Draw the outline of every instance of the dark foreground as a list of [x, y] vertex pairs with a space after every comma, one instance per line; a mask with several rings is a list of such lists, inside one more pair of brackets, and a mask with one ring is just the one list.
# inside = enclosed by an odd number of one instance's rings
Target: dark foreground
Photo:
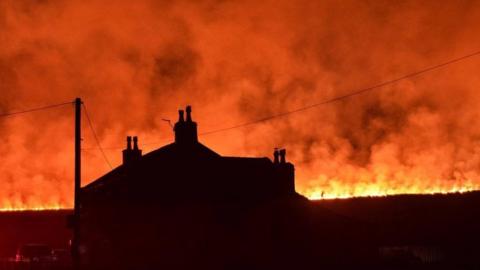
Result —
[[[313, 217], [310, 221], [319, 232], [309, 231], [305, 239], [315, 239], [318, 248], [313, 248], [309, 256], [314, 258], [307, 263], [322, 265], [322, 261], [335, 256], [341, 262], [342, 254], [342, 243], [346, 243], [353, 230], [362, 230], [365, 250], [374, 246], [375, 256], [368, 258], [371, 269], [480, 269], [480, 191], [462, 194], [438, 195], [409, 195], [375, 198], [365, 198], [313, 201], [308, 211]], [[58, 251], [68, 250], [71, 233], [66, 224], [66, 217], [72, 212], [68, 210], [56, 211], [0, 212], [0, 255], [3, 259], [0, 264], [0, 269], [68, 269], [68, 259], [62, 258], [61, 262], [36, 263], [32, 262], [14, 262], [17, 249], [23, 245], [35, 243], [47, 245]], [[345, 253], [352, 254], [355, 250], [347, 250], [351, 246], [345, 245]], [[364, 251], [362, 246], [356, 246], [359, 255]], [[340, 245], [332, 244], [338, 237]], [[316, 269], [316, 265], [311, 265], [311, 269]], [[329, 245], [333, 246], [329, 254]], [[352, 221], [346, 225], [345, 220]], [[333, 268], [340, 269], [334, 266], [329, 265]], [[335, 224], [341, 220], [341, 224]], [[362, 224], [359, 228], [356, 224]]]
[[376, 228], [378, 240], [378, 252], [380, 262], [385, 265], [396, 265], [400, 269], [480, 269], [480, 192], [471, 192], [462, 194], [434, 195], [406, 195], [372, 198], [357, 198], [337, 200], [325, 200], [313, 202], [315, 206], [326, 208], [336, 213], [350, 217], [372, 225]]

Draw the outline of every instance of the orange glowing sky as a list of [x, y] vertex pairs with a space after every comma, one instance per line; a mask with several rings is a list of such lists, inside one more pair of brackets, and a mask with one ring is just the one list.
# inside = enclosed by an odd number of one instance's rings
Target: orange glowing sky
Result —
[[[200, 133], [262, 118], [325, 100], [467, 54], [480, 50], [480, 1], [163, 1], [67, 1], [19, 1], [0, 1], [0, 113], [72, 100], [79, 95], [85, 101], [100, 140], [112, 164], [119, 166], [125, 135], [138, 135], [145, 153], [172, 141], [172, 131], [165, 119], [175, 121], [177, 108], [191, 103]], [[270, 156], [274, 147], [285, 147], [288, 152], [287, 158], [296, 165], [296, 189], [311, 198], [464, 191], [480, 189], [479, 57], [477, 57], [343, 101], [251, 126], [200, 137], [203, 143], [223, 155], [248, 156]], [[73, 106], [67, 106], [50, 110], [0, 119], [0, 209], [60, 208], [72, 206], [73, 170]], [[94, 139], [84, 122], [83, 161], [84, 184], [110, 170], [95, 147]]]

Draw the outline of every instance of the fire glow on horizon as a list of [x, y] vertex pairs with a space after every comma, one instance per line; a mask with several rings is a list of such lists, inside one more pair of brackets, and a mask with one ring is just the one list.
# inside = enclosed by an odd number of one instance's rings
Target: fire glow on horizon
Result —
[[[137, 135], [145, 153], [168, 143], [172, 136], [171, 128], [163, 119], [175, 121], [177, 108], [191, 104], [200, 133], [266, 117], [346, 94], [353, 90], [376, 84], [480, 49], [480, 3], [468, 1], [415, 1], [387, 2], [351, 1], [334, 2], [298, 1], [131, 1], [121, 0], [112, 5], [106, 1], [0, 1], [0, 113], [67, 101], [79, 96], [85, 101], [99, 138], [112, 164], [119, 166], [125, 135]], [[288, 160], [296, 165], [296, 190], [312, 199], [459, 192], [480, 190], [480, 98], [479, 58], [468, 60], [343, 101], [251, 126], [200, 137], [200, 141], [222, 155], [237, 156], [270, 156], [274, 147], [286, 147]], [[71, 207], [73, 198], [73, 107], [64, 107], [0, 120], [0, 209], [62, 209]], [[83, 180], [86, 185], [109, 170], [95, 146], [94, 137], [84, 125]]]
[[[450, 190], [438, 190], [440, 189], [425, 191], [420, 192], [422, 193], [414, 192], [399, 192], [396, 190], [390, 192], [386, 192], [377, 190], [367, 190], [362, 196], [361, 194], [353, 195], [350, 193], [343, 194], [339, 193], [333, 194], [327, 194], [319, 190], [314, 189], [310, 190], [307, 190], [302, 194], [311, 200], [329, 200], [344, 199], [372, 197], [382, 197], [400, 195], [417, 195], [421, 194], [424, 195], [457, 194], [461, 194], [470, 192], [477, 191], [476, 189], [460, 188], [458, 189], [454, 188]], [[5, 206], [0, 208], [0, 212], [13, 212], [36, 211], [46, 211], [67, 210], [71, 210], [73, 206], [65, 205], [39, 205], [32, 207], [31, 205], [19, 206], [17, 203], [12, 206]]]

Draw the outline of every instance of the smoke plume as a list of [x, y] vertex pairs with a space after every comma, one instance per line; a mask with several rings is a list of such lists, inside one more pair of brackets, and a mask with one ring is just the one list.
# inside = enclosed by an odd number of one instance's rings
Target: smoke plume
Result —
[[[138, 135], [143, 149], [148, 152], [172, 140], [172, 129], [164, 119], [175, 121], [177, 108], [191, 103], [200, 133], [251, 121], [316, 103], [479, 50], [480, 46], [480, 3], [476, 1], [175, 1], [93, 1], [18, 0], [0, 2], [0, 113], [73, 100], [77, 96], [83, 98], [101, 142], [111, 162], [116, 166], [122, 161], [120, 153], [125, 135]], [[472, 58], [417, 77], [405, 80], [362, 95], [255, 125], [200, 137], [201, 142], [224, 155], [270, 156], [274, 147], [286, 147], [288, 160], [296, 165], [297, 190], [312, 198], [459, 191], [480, 188], [480, 132], [479, 113], [480, 59]], [[72, 207], [73, 186], [73, 106], [65, 106], [49, 110], [0, 119], [0, 208]], [[83, 159], [84, 184], [110, 170], [97, 149], [91, 132], [84, 122]]]

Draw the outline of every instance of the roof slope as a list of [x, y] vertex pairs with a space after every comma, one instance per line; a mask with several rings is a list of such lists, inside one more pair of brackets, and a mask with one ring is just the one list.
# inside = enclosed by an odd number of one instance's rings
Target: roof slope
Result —
[[128, 171], [138, 169], [139, 165], [144, 164], [142, 167], [149, 166], [155, 166], [155, 163], [161, 162], [170, 159], [186, 158], [203, 159], [214, 159], [222, 157], [212, 150], [200, 143], [196, 143], [188, 146], [171, 143], [151, 152], [148, 153], [132, 164], [127, 165], [123, 164], [117, 167], [94, 181], [83, 187], [83, 190], [87, 191], [91, 189], [96, 189], [106, 184], [113, 179], [119, 178]]

